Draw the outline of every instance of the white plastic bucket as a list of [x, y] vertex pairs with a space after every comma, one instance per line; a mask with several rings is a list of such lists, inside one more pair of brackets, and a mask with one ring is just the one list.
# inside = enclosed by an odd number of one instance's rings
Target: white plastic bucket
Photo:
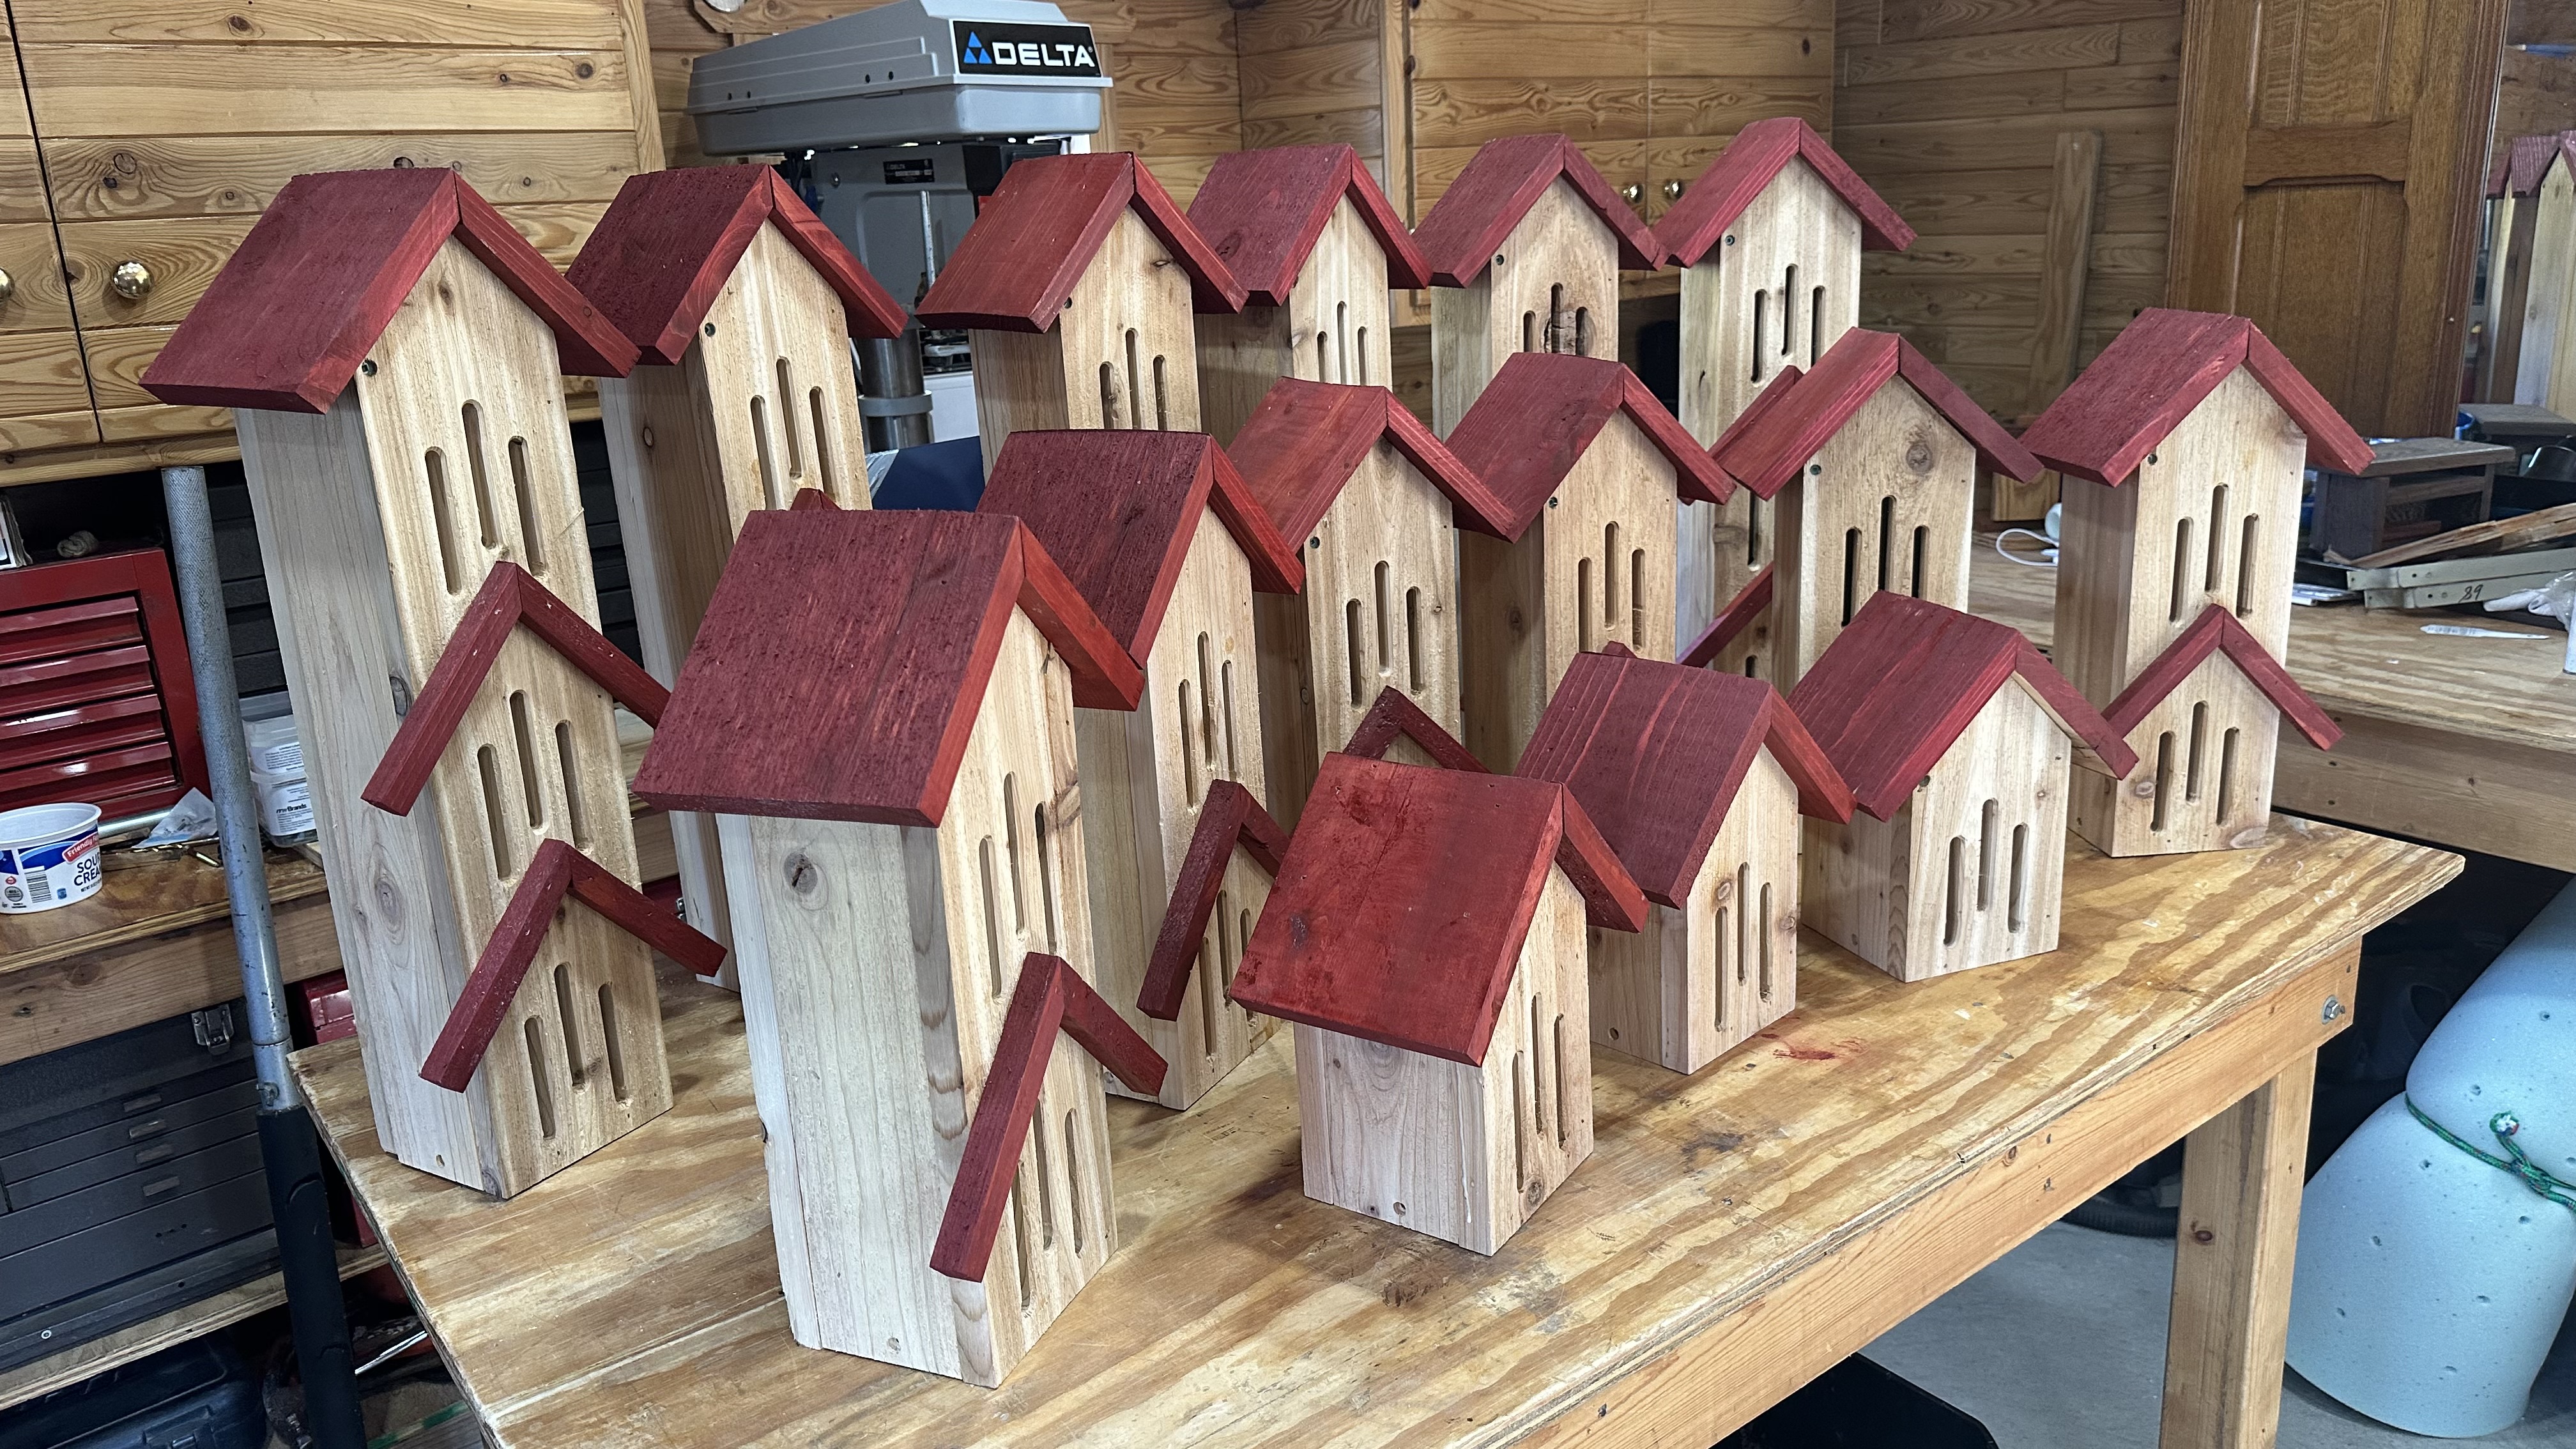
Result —
[[102, 812], [91, 805], [67, 803], [36, 806], [0, 813], [0, 914], [28, 914], [52, 909], [90, 898], [101, 889], [103, 872], [97, 828]]

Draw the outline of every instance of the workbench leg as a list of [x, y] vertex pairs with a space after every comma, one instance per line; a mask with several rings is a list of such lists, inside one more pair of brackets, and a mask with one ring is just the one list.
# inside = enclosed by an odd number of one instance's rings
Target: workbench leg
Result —
[[2187, 1136], [2159, 1449], [2269, 1449], [2277, 1434], [2288, 1314], [2315, 1068], [2311, 1054]]

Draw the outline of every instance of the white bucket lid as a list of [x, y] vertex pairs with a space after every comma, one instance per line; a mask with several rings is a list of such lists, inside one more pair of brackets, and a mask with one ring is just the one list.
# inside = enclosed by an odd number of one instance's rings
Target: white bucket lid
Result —
[[22, 808], [0, 813], [0, 849], [16, 849], [76, 838], [93, 830], [100, 820], [101, 812], [98, 807], [79, 803], [57, 803]]

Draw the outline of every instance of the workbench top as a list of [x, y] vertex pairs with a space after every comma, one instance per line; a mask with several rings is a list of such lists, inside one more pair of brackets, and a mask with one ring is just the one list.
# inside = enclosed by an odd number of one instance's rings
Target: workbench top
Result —
[[1596, 1152], [1492, 1259], [1303, 1198], [1285, 1032], [1188, 1114], [1111, 1100], [1120, 1251], [998, 1391], [794, 1345], [781, 1301], [739, 1003], [666, 973], [663, 1002], [676, 1100], [673, 1111], [516, 1199], [501, 1203], [400, 1166], [377, 1148], [356, 1042], [329, 1043], [294, 1058], [318, 1118], [495, 1445], [1098, 1444], [1436, 1445], [1586, 1438], [1705, 1444], [1859, 1345], [2167, 1142], [2288, 1070], [2347, 1022], [2358, 936], [2456, 873], [2454, 855], [2278, 816], [2265, 845], [2242, 851], [2114, 862], [2071, 840], [2061, 951], [1907, 987], [1810, 935], [1802, 940], [1799, 1012], [1689, 1079], [1596, 1049]]

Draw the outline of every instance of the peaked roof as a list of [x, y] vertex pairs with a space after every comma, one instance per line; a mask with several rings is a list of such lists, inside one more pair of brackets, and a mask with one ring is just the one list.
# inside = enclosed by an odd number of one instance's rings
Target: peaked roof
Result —
[[[1209, 781], [1194, 830], [1174, 882], [1139, 991], [1137, 1005], [1142, 1014], [1174, 1021], [1181, 1011], [1190, 975], [1203, 953], [1202, 942], [1228, 867], [1238, 847], [1274, 878], [1287, 848], [1287, 835], [1245, 786], [1221, 779]], [[1219, 989], [1222, 982], [1210, 982], [1203, 989]]]
[[2130, 478], [2144, 458], [2238, 366], [2243, 365], [2305, 432], [2310, 462], [2355, 474], [2372, 462], [2373, 450], [2256, 327], [2243, 317], [2153, 307], [2140, 313], [2023, 435], [2021, 442], [2043, 463], [2064, 473], [2115, 486]]
[[1787, 701], [1850, 787], [1858, 807], [1883, 820], [1891, 818], [1998, 690], [2017, 677], [2077, 744], [2096, 753], [2118, 778], [2135, 766], [2135, 754], [2092, 706], [2017, 630], [1924, 600], [1882, 591], [1872, 596], [1794, 688]]
[[1664, 263], [1664, 247], [1571, 139], [1559, 133], [1506, 136], [1484, 143], [1414, 232], [1434, 286], [1461, 287], [1475, 284], [1509, 234], [1555, 180], [1563, 177], [1617, 238], [1622, 269], [1653, 271]]
[[1408, 696], [1391, 686], [1383, 686], [1339, 752], [1383, 761], [1398, 738], [1408, 739], [1439, 767], [1477, 773], [1488, 773], [1488, 767]]
[[540, 945], [551, 929], [567, 896], [580, 901], [643, 943], [706, 976], [716, 973], [726, 953], [723, 947], [561, 839], [548, 837], [539, 844], [475, 963], [418, 1075], [451, 1091], [464, 1091], [501, 1027]]
[[1568, 858], [1593, 880], [1588, 884], [1570, 868], [1597, 924], [1639, 930], [1646, 910], [1635, 886], [1570, 793], [1554, 782], [1388, 763], [1328, 753], [1228, 995], [1251, 1010], [1471, 1065], [1482, 1063], [1548, 873]]
[[1846, 164], [1805, 120], [1795, 117], [1773, 117], [1746, 125], [1665, 213], [1655, 227], [1656, 234], [1674, 264], [1686, 267], [1698, 263], [1791, 160], [1804, 161], [1859, 219], [1865, 250], [1903, 251], [1915, 240], [1915, 231]]
[[1419, 246], [1353, 147], [1344, 143], [1242, 151], [1218, 156], [1187, 212], [1188, 219], [1246, 290], [1248, 303], [1284, 306], [1312, 250], [1339, 203], [1346, 195], [1386, 256], [1388, 288], [1407, 289], [1428, 286], [1428, 269]]
[[166, 403], [320, 413], [327, 411], [449, 236], [459, 241], [552, 330], [565, 373], [624, 377], [637, 357], [631, 344], [473, 189], [444, 167], [301, 174], [283, 187], [143, 375], [144, 388]]
[[2549, 132], [2515, 137], [2506, 148], [2494, 157], [2486, 180], [2485, 197], [2494, 199], [2506, 196], [2525, 197], [2535, 194], [2544, 179], [2552, 161], [2571, 150], [2571, 138], [2576, 138], [2576, 132]]
[[1140, 673], [1025, 527], [1008, 517], [940, 511], [887, 511], [804, 507], [751, 513], [731, 552], [633, 788], [665, 808], [925, 826], [940, 823], [1013, 607], [1025, 611], [1068, 664], [1078, 706], [1133, 709], [1143, 686]]
[[1854, 804], [1849, 790], [1807, 731], [1768, 682], [1677, 664], [1646, 660], [1622, 651], [1577, 654], [1539, 720], [1515, 773], [1562, 783], [1571, 791], [1649, 899], [1680, 909], [1757, 753], [1766, 747], [1796, 786], [1804, 814], [1847, 821]]
[[1212, 510], [1245, 553], [1257, 591], [1294, 594], [1303, 586], [1303, 560], [1281, 537], [1223, 450], [1205, 434], [1140, 430], [1024, 430], [1010, 434], [992, 465], [977, 513], [1017, 516], [1061, 567], [1116, 642], [1140, 668], [1150, 652], [1201, 517]]
[[1040, 333], [1050, 329], [1122, 211], [1132, 208], [1190, 276], [1195, 312], [1238, 313], [1245, 300], [1244, 288], [1150, 173], [1131, 152], [1033, 157], [1012, 164], [916, 310], [926, 327], [971, 328]]
[[1770, 608], [1773, 596], [1775, 564], [1765, 564], [1718, 613], [1698, 638], [1692, 641], [1682, 650], [1678, 662], [1696, 668], [1708, 667], [1731, 642]]
[[1624, 412], [1676, 469], [1675, 491], [1682, 499], [1721, 502], [1733, 493], [1734, 479], [1690, 436], [1624, 363], [1565, 354], [1523, 352], [1511, 355], [1447, 439], [1450, 450], [1485, 483], [1504, 511], [1500, 536], [1517, 540], [1613, 416]]
[[2251, 682], [2319, 749], [2331, 749], [2343, 733], [2338, 726], [2224, 605], [2213, 603], [2103, 711], [2109, 726], [2125, 738], [2168, 694], [2184, 683], [2201, 662], [2215, 653], [2223, 655]]
[[857, 337], [891, 337], [903, 331], [907, 315], [773, 169], [765, 165], [691, 167], [629, 176], [566, 275], [640, 351], [645, 362], [675, 365], [697, 340], [698, 328], [761, 225], [772, 222], [843, 300], [849, 332]]
[[1389, 443], [1450, 500], [1456, 525], [1501, 537], [1504, 510], [1479, 478], [1386, 388], [1283, 378], [1275, 382], [1227, 451], [1251, 491], [1291, 550], [1308, 537], [1379, 440]]
[[1802, 375], [1791, 368], [1764, 390], [1712, 448], [1722, 467], [1761, 498], [1770, 499], [1892, 378], [1901, 378], [1975, 448], [1980, 461], [1993, 470], [2027, 482], [2042, 470], [2036, 458], [1901, 336], [1854, 327], [1846, 332]]

